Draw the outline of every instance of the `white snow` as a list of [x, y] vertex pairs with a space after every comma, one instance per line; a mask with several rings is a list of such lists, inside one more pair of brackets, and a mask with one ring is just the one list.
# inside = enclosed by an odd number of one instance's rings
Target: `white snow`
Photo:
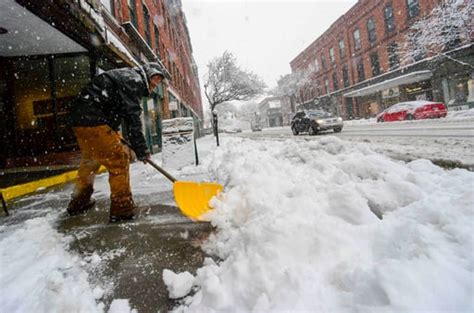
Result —
[[126, 299], [115, 299], [111, 304], [108, 313], [137, 313], [137, 311], [133, 309], [130, 308], [130, 305], [128, 300]]
[[3, 228], [0, 238], [0, 292], [1, 296], [0, 307], [0, 312], [103, 312], [103, 305], [95, 303], [95, 299], [98, 295], [98, 291], [93, 292], [88, 282], [88, 275], [81, 267], [79, 258], [67, 251], [69, 239], [58, 233], [53, 227], [51, 217], [43, 217], [29, 220], [14, 228]]
[[[173, 273], [169, 268], [162, 273], [171, 299], [178, 299], [177, 312], [298, 312], [472, 312], [474, 308], [474, 251], [473, 247], [474, 173], [459, 169], [446, 171], [423, 159], [407, 163], [396, 161], [374, 151], [367, 144], [344, 141], [332, 136], [322, 136], [308, 140], [251, 140], [221, 134], [221, 147], [216, 149], [214, 138], [210, 136], [197, 140], [202, 165], [170, 170], [174, 176], [203, 180], [217, 180], [225, 185], [224, 194], [212, 202], [216, 209], [208, 216], [217, 230], [202, 246], [213, 258], [207, 258], [194, 277], [189, 272]], [[102, 254], [93, 251], [82, 259], [68, 250], [69, 239], [55, 230], [56, 213], [50, 213], [45, 217], [38, 217], [16, 225], [0, 226], [0, 312], [104, 312], [104, 306], [100, 301], [109, 290], [106, 286], [92, 286], [84, 268], [94, 266], [123, 253], [121, 249]], [[172, 185], [152, 168], [141, 163], [131, 165], [131, 178], [134, 196], [139, 204], [173, 202], [155, 195], [171, 189]], [[94, 198], [109, 197], [107, 174], [97, 176]], [[136, 312], [126, 299], [114, 299], [108, 312]], [[177, 218], [164, 216], [159, 221], [165, 223]], [[44, 201], [44, 196], [38, 195], [35, 201]], [[153, 155], [158, 162], [161, 155]], [[52, 192], [48, 197], [59, 196]]]
[[194, 276], [188, 272], [183, 272], [177, 274], [167, 269], [163, 270], [163, 280], [168, 290], [170, 298], [175, 299], [181, 298], [187, 295], [191, 291], [193, 284], [194, 280]]
[[474, 173], [459, 169], [446, 171], [422, 159], [405, 164], [376, 153], [365, 146], [340, 140], [335, 137], [327, 136], [317, 140], [305, 142], [285, 141], [257, 141], [227, 138], [225, 143], [208, 160], [210, 169], [220, 182], [225, 182], [225, 193], [212, 203], [217, 208], [209, 216], [218, 230], [205, 244], [206, 251], [221, 260], [217, 263], [209, 258], [198, 271], [194, 281], [200, 290], [193, 296], [188, 298], [175, 311], [206, 312], [273, 312], [277, 311], [340, 312], [392, 312], [435, 311], [472, 312], [474, 269], [473, 234]]

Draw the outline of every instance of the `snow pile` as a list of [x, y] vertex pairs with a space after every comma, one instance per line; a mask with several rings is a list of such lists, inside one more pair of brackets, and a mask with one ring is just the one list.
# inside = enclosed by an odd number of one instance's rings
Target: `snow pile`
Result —
[[217, 150], [209, 161], [210, 168], [220, 181], [225, 183], [226, 192], [212, 204], [217, 208], [210, 216], [219, 232], [209, 238], [204, 248], [221, 262], [207, 259], [203, 267], [199, 269], [194, 280], [199, 289], [197, 293], [184, 299], [176, 311], [205, 312], [297, 311], [302, 310], [324, 312], [335, 311], [385, 312], [446, 310], [460, 312], [473, 312], [474, 257], [473, 253], [473, 189], [474, 173], [463, 170], [445, 171], [426, 160], [418, 160], [407, 164], [394, 161], [365, 147], [327, 136], [317, 141], [299, 142], [254, 141], [234, 138]]
[[52, 217], [41, 217], [26, 221], [17, 227], [11, 227], [8, 232], [0, 233], [0, 292], [1, 296], [0, 307], [0, 312], [103, 312], [103, 304], [97, 305], [94, 299], [97, 293], [92, 290], [87, 280], [87, 274], [81, 267], [79, 257], [71, 255], [67, 250], [68, 240], [54, 229], [51, 224]]
[[449, 111], [447, 117], [449, 118], [466, 119], [470, 119], [474, 118], [474, 107], [473, 109], [465, 110], [453, 111]]
[[194, 279], [193, 275], [188, 272], [184, 272], [179, 274], [175, 274], [175, 273], [169, 270], [165, 269], [163, 272], [163, 280], [168, 290], [170, 298], [175, 299], [181, 298], [187, 295], [191, 290], [193, 285]]

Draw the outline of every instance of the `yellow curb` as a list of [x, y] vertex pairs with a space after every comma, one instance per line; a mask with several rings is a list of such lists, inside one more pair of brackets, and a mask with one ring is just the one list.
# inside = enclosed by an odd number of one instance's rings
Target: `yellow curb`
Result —
[[[0, 193], [2, 194], [5, 201], [6, 201], [29, 194], [57, 185], [72, 181], [72, 180], [76, 179], [78, 171], [76, 169], [75, 171], [71, 171], [58, 175], [22, 184], [16, 185], [2, 189], [0, 189]], [[105, 167], [101, 166], [98, 172], [101, 173], [106, 171]]]

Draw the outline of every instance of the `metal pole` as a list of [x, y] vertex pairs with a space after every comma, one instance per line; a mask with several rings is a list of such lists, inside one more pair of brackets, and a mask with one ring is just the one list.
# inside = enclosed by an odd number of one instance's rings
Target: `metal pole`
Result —
[[3, 208], [6, 215], [7, 216], [11, 215], [9, 214], [7, 206], [2, 193], [0, 191], [0, 196]]
[[199, 161], [198, 152], [197, 148], [196, 139], [193, 133], [194, 144], [195, 156], [196, 167], [198, 164], [199, 166]]

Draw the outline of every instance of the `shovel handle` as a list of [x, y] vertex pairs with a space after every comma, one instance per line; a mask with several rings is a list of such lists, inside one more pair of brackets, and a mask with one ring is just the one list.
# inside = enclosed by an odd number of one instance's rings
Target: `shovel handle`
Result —
[[[149, 164], [157, 170], [172, 182], [174, 183], [176, 180], [174, 177], [165, 170], [159, 166], [151, 160], [150, 159], [146, 159], [145, 162]], [[124, 138], [120, 138], [121, 142], [125, 145], [131, 149], [132, 149], [132, 145], [126, 140]]]
[[145, 162], [149, 164], [157, 170], [172, 182], [174, 183], [177, 180], [174, 177], [165, 170], [152, 161], [153, 160], [147, 159]]

